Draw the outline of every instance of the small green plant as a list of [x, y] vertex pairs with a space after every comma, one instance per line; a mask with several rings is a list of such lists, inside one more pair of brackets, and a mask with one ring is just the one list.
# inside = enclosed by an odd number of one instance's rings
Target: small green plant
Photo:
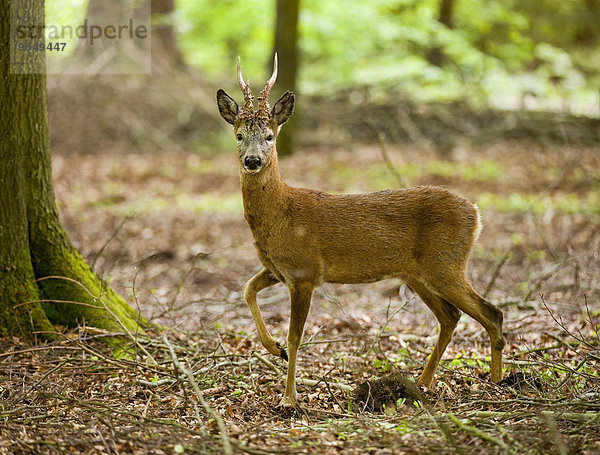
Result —
[[400, 357], [406, 358], [410, 358], [411, 356], [410, 352], [407, 347], [401, 347], [397, 352]]
[[469, 358], [466, 353], [463, 349], [450, 363], [451, 367], [460, 368], [480, 369], [484, 371], [489, 370], [489, 357], [480, 358], [476, 353], [472, 353]]
[[373, 363], [373, 367], [374, 367], [385, 373], [389, 372], [392, 368], [392, 366], [391, 362], [386, 359], [382, 361], [381, 359], [376, 359]]
[[406, 434], [411, 433], [413, 432], [413, 428], [409, 425], [408, 421], [404, 420], [397, 424], [394, 428], [394, 430], [400, 434]]

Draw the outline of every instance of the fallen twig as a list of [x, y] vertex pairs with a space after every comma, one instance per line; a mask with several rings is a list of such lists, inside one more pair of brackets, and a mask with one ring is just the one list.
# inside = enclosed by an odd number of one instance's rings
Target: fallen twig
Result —
[[[185, 374], [193, 388], [198, 400], [205, 410], [216, 422], [219, 428], [222, 440], [223, 448], [223, 452], [227, 455], [233, 454], [230, 440], [224, 423], [221, 417], [210, 406], [204, 398], [200, 389], [192, 373], [180, 363], [172, 345], [165, 334], [163, 336], [163, 340], [169, 349], [173, 363], [181, 372]], [[201, 423], [200, 418], [198, 423]]]
[[469, 433], [486, 441], [494, 444], [511, 454], [515, 453], [505, 442], [475, 427], [468, 425], [464, 423], [459, 419], [451, 413], [447, 413], [446, 416], [461, 430]]
[[[298, 377], [296, 380], [296, 384], [308, 386], [315, 386], [324, 381], [325, 380], [315, 380]], [[330, 387], [335, 389], [342, 390], [350, 393], [353, 389], [351, 386], [344, 384], [332, 382], [333, 383], [328, 383]]]
[[282, 374], [279, 368], [263, 356], [257, 352], [253, 352], [252, 355], [262, 362], [264, 364], [270, 369], [278, 376]]

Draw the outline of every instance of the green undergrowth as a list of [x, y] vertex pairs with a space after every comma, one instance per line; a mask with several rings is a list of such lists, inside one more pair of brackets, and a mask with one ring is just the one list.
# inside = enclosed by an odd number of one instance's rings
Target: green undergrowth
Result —
[[171, 199], [164, 197], [143, 197], [129, 201], [117, 203], [108, 203], [104, 201], [95, 205], [105, 210], [115, 213], [120, 216], [126, 216], [142, 214], [148, 214], [155, 215], [170, 211], [174, 209], [197, 213], [242, 213], [243, 209], [241, 195], [237, 193], [222, 193], [224, 194], [209, 193], [192, 195], [190, 194], [180, 193]]
[[[375, 191], [404, 186], [412, 186], [425, 183], [432, 178], [448, 179], [447, 187], [460, 192], [462, 184], [470, 187], [477, 185], [481, 186], [476, 202], [482, 210], [490, 209], [503, 213], [518, 213], [533, 212], [537, 214], [551, 213], [594, 215], [600, 214], [600, 188], [594, 186], [576, 193], [557, 193], [548, 194], [513, 192], [503, 194], [484, 190], [496, 185], [508, 174], [505, 165], [488, 159], [482, 159], [470, 164], [439, 160], [431, 160], [420, 166], [408, 163], [395, 166], [397, 176], [383, 162], [360, 167], [339, 161], [330, 162], [314, 168], [308, 176], [306, 185], [335, 194]], [[156, 188], [154, 192], [144, 193], [131, 197], [131, 192], [124, 182], [127, 176], [116, 174], [114, 180], [105, 183], [99, 199], [87, 202], [84, 193], [85, 187], [77, 188], [69, 197], [68, 205], [74, 209], [81, 209], [87, 204], [123, 216], [142, 214], [159, 214], [173, 210], [178, 210], [200, 214], [209, 213], [240, 214], [243, 209], [241, 195], [237, 192], [219, 192], [218, 186], [206, 192], [193, 193], [180, 188], [174, 181]], [[187, 164], [185, 178], [200, 178], [204, 175], [221, 175], [222, 170], [211, 161], [200, 159]], [[166, 179], [175, 179], [176, 168], [168, 166], [161, 170], [161, 175]], [[320, 184], [314, 180], [322, 181], [323, 176], [327, 176], [327, 184]], [[398, 182], [398, 175], [402, 177], [402, 182]], [[574, 171], [575, 180], [579, 181]]]
[[[505, 169], [500, 163], [487, 159], [483, 159], [470, 164], [465, 164], [442, 160], [431, 160], [424, 166], [408, 163], [395, 165], [395, 169], [408, 186], [415, 184], [417, 180], [426, 176], [432, 176], [446, 178], [455, 178], [470, 182], [496, 182], [505, 175]], [[332, 165], [328, 165], [317, 170], [328, 175], [333, 186], [337, 188], [341, 187], [348, 190], [359, 185], [364, 185], [370, 190], [379, 190], [397, 187], [399, 182], [396, 177], [385, 164], [375, 164], [360, 168], [341, 162], [336, 162]]]
[[[137, 214], [158, 214], [175, 209], [196, 213], [219, 213], [240, 214], [243, 210], [241, 195], [237, 193], [216, 193], [190, 194], [180, 193], [172, 198], [162, 197], [143, 197], [134, 200], [120, 202], [105, 200], [96, 203], [95, 206], [122, 216], [127, 216]], [[600, 192], [592, 191], [581, 195], [575, 194], [559, 194], [548, 196], [540, 196], [536, 194], [512, 193], [507, 195], [488, 192], [481, 193], [476, 202], [482, 210], [493, 210], [503, 213], [522, 213], [533, 212], [537, 214], [553, 213], [591, 215], [600, 215]], [[374, 191], [387, 188], [392, 185], [376, 185], [369, 189]]]
[[549, 196], [541, 196], [534, 194], [511, 193], [510, 195], [502, 195], [486, 192], [482, 193], [479, 197], [477, 203], [481, 209], [486, 209], [490, 208], [505, 213], [515, 212], [520, 213], [531, 211], [538, 214], [552, 212], [556, 212], [570, 214], [596, 215], [600, 214], [600, 192], [593, 191], [581, 196], [573, 193], [567, 194], [560, 194]]

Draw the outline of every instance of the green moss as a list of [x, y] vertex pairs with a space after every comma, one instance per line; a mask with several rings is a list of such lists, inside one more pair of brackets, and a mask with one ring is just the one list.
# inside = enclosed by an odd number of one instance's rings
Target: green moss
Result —
[[0, 266], [0, 317], [0, 337], [18, 336], [24, 339], [33, 339], [33, 332], [43, 332], [39, 337], [45, 339], [53, 339], [52, 333], [54, 329], [47, 318], [40, 304], [40, 294], [35, 282], [35, 278], [28, 250], [22, 250], [13, 258], [4, 258]]
[[71, 327], [84, 322], [88, 325], [116, 332], [123, 332], [125, 327], [130, 332], [139, 332], [143, 322], [135, 312], [120, 295], [115, 292], [92, 271], [78, 252], [65, 239], [65, 242], [47, 242], [45, 249], [41, 248], [23, 249], [14, 257], [0, 259], [0, 336], [19, 336], [24, 339], [32, 339], [35, 332], [41, 332], [40, 337], [44, 339], [52, 339], [54, 330], [52, 323]]
[[140, 318], [121, 296], [114, 291], [99, 277], [92, 271], [78, 252], [72, 248], [57, 251], [46, 264], [36, 264], [39, 285], [48, 300], [77, 302], [79, 303], [63, 303], [51, 302], [43, 305], [46, 314], [51, 322], [68, 326], [74, 326], [85, 321], [87, 325], [113, 331], [122, 332], [124, 327], [133, 332], [140, 331]]
[[29, 237], [31, 258], [38, 286], [47, 302], [43, 304], [43, 308], [51, 323], [72, 327], [85, 321], [86, 325], [122, 333], [124, 328], [132, 332], [139, 331], [142, 321], [122, 297], [111, 289], [104, 281], [93, 272], [79, 253], [72, 245], [60, 224], [52, 201], [46, 201], [46, 204], [31, 205], [36, 210], [29, 213]]

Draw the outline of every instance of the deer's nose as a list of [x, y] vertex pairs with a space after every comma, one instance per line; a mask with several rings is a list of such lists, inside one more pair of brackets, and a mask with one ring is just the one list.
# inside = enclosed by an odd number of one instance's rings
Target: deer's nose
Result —
[[244, 167], [245, 167], [250, 170], [255, 170], [259, 168], [261, 166], [262, 162], [260, 157], [258, 156], [246, 156], [244, 160]]

